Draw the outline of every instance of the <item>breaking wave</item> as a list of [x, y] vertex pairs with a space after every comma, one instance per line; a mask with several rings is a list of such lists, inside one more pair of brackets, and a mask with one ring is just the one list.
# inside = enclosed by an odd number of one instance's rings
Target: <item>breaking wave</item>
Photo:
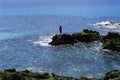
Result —
[[97, 28], [101, 28], [114, 29], [120, 29], [120, 22], [114, 22], [106, 21], [102, 21], [104, 22], [99, 22], [91, 25]]
[[50, 42], [52, 41], [51, 36], [42, 36], [40, 37], [39, 38], [39, 39], [33, 42], [35, 45], [46, 46], [50, 46], [49, 43]]

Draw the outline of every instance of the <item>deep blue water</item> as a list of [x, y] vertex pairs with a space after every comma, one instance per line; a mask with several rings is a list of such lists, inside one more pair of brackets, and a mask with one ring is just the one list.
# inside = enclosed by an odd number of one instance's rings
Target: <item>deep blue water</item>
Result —
[[[8, 1], [3, 3], [7, 3], [1, 6], [0, 7], [0, 70], [3, 70], [7, 68], [16, 68], [17, 70], [21, 70], [26, 69], [37, 72], [44, 72], [55, 73], [60, 75], [76, 77], [79, 79], [80, 75], [91, 77], [96, 77], [100, 78], [104, 76], [105, 73], [111, 70], [116, 69], [120, 70], [120, 53], [102, 49], [102, 43], [98, 42], [84, 43], [79, 43], [72, 46], [70, 45], [56, 46], [56, 47], [48, 45], [48, 44], [51, 40], [52, 36], [59, 33], [58, 29], [60, 24], [62, 25], [63, 29], [63, 33], [67, 33], [71, 34], [78, 31], [82, 31], [84, 29], [90, 29], [98, 31], [103, 35], [110, 31], [120, 32], [120, 11], [119, 0], [118, 3], [111, 0], [109, 0], [110, 2], [109, 4], [106, 0], [105, 3], [101, 1], [99, 2], [92, 0], [89, 5], [86, 1], [80, 0], [83, 2], [82, 3], [79, 2], [77, 4], [77, 0], [76, 1], [73, 5], [72, 2], [71, 2], [63, 4], [61, 1], [59, 1], [60, 5], [58, 5], [58, 2], [52, 3], [53, 2], [43, 4], [44, 2], [38, 4], [33, 2], [30, 6], [26, 1], [23, 5], [22, 1], [21, 3], [12, 2], [14, 3], [9, 4], [9, 0]], [[106, 23], [110, 23], [110, 26], [105, 26], [104, 24]], [[83, 3], [87, 3], [85, 4], [81, 4]]]
[[56, 0], [0, 0], [0, 15], [64, 15], [71, 16], [88, 17], [93, 17], [91, 18], [98, 17], [119, 17], [120, 15], [120, 1], [118, 0], [98, 0], [100, 1], [92, 0], [87, 1], [89, 0], [58, 0], [60, 1]]
[[54, 34], [59, 33], [58, 30], [59, 24], [62, 24], [64, 33], [70, 33], [70, 34], [74, 32], [81, 31], [87, 28], [99, 31], [101, 34], [105, 34], [109, 31], [115, 31], [119, 32], [120, 31], [120, 27], [116, 28], [96, 28], [90, 24], [94, 24], [98, 22], [107, 21], [120, 21], [120, 18], [84, 18], [78, 17], [58, 16], [53, 16], [47, 15], [49, 16], [2, 16], [0, 19], [0, 70], [2, 70], [8, 68], [15, 68], [18, 70], [28, 69], [33, 71], [42, 72], [56, 73], [56, 74], [68, 76], [78, 77], [81, 75], [92, 77], [100, 77], [104, 76], [104, 73], [113, 69], [120, 69], [120, 53], [110, 51], [102, 50], [102, 45], [100, 42], [82, 43], [76, 44], [73, 46], [68, 45], [55, 47], [48, 45], [48, 42], [51, 41], [51, 38]]
[[85, 6], [77, 5], [70, 6], [72, 5], [61, 5], [59, 6], [53, 5], [51, 6], [34, 6], [30, 7], [32, 6], [20, 7], [4, 8], [0, 9], [1, 12], [0, 15], [62, 15], [73, 16], [86, 17], [90, 18], [89, 17], [91, 18], [92, 16], [92, 18], [97, 17], [119, 17], [120, 15], [120, 10], [119, 12], [120, 6], [95, 6], [97, 5], [93, 6], [87, 6], [89, 5]]

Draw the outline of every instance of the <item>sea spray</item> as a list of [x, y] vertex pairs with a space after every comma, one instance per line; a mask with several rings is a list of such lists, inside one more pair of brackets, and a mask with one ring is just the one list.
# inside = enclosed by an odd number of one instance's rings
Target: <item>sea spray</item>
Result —
[[46, 46], [50, 46], [48, 43], [52, 41], [51, 36], [43, 36], [39, 37], [39, 39], [33, 42], [35, 45]]
[[97, 28], [101, 28], [114, 29], [118, 29], [119, 28], [120, 30], [120, 22], [115, 22], [105, 21], [101, 21], [103, 22], [98, 22], [92, 25]]

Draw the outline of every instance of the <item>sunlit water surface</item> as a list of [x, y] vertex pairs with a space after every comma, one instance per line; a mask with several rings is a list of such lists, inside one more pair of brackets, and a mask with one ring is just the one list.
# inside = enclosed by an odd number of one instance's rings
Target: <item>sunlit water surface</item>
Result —
[[[113, 18], [114, 17], [108, 18], [103, 18], [105, 17], [99, 18], [86, 18], [78, 17], [58, 16], [52, 16], [48, 15], [48, 16], [43, 15], [39, 16], [38, 15], [34, 16], [1, 16], [0, 19], [0, 70], [3, 70], [7, 68], [15, 68], [18, 70], [22, 70], [26, 69], [37, 72], [44, 72], [53, 73], [66, 76], [70, 76], [79, 78], [80, 76], [81, 75], [91, 77], [96, 77], [100, 78], [104, 76], [105, 73], [111, 70], [116, 69], [120, 70], [120, 53], [102, 49], [102, 43], [100, 42], [83, 43], [79, 43], [72, 45], [70, 45], [52, 46], [48, 44], [51, 40], [52, 36], [59, 33], [58, 29], [60, 24], [62, 25], [63, 29], [63, 33], [67, 33], [71, 34], [78, 31], [82, 31], [84, 29], [90, 29], [98, 31], [102, 34], [104, 35], [105, 34], [109, 31], [113, 31], [120, 32], [120, 26], [114, 28], [115, 25], [119, 23], [120, 19], [119, 17]], [[105, 26], [106, 23], [111, 23], [112, 26]], [[113, 20], [115, 24], [112, 24]]]

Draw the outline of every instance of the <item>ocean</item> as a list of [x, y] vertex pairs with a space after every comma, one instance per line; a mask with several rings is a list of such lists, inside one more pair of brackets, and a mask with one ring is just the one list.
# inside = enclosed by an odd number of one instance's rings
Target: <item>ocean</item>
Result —
[[[120, 70], [120, 52], [113, 51], [102, 49], [102, 43], [96, 41], [88, 43], [79, 43], [72, 45], [68, 45], [52, 46], [48, 44], [51, 40], [51, 39], [55, 34], [59, 34], [59, 26], [62, 25], [63, 29], [63, 33], [72, 34], [72, 33], [81, 31], [84, 29], [89, 29], [98, 31], [100, 34], [104, 35], [108, 33], [109, 31], [113, 32], [117, 32], [120, 33], [120, 6], [116, 4], [114, 5], [108, 5], [102, 4], [102, 6], [100, 5], [80, 5], [76, 4], [78, 5], [49, 5], [26, 6], [18, 7], [20, 6], [10, 7], [6, 7], [4, 6], [0, 7], [0, 70], [2, 70], [10, 68], [15, 68], [18, 70], [23, 70], [27, 69], [36, 72], [43, 72], [54, 73], [59, 75], [70, 76], [78, 78], [82, 75], [83, 76], [100, 78], [103, 77], [106, 72], [117, 69]], [[106, 24], [111, 24], [109, 25], [104, 25]]]

